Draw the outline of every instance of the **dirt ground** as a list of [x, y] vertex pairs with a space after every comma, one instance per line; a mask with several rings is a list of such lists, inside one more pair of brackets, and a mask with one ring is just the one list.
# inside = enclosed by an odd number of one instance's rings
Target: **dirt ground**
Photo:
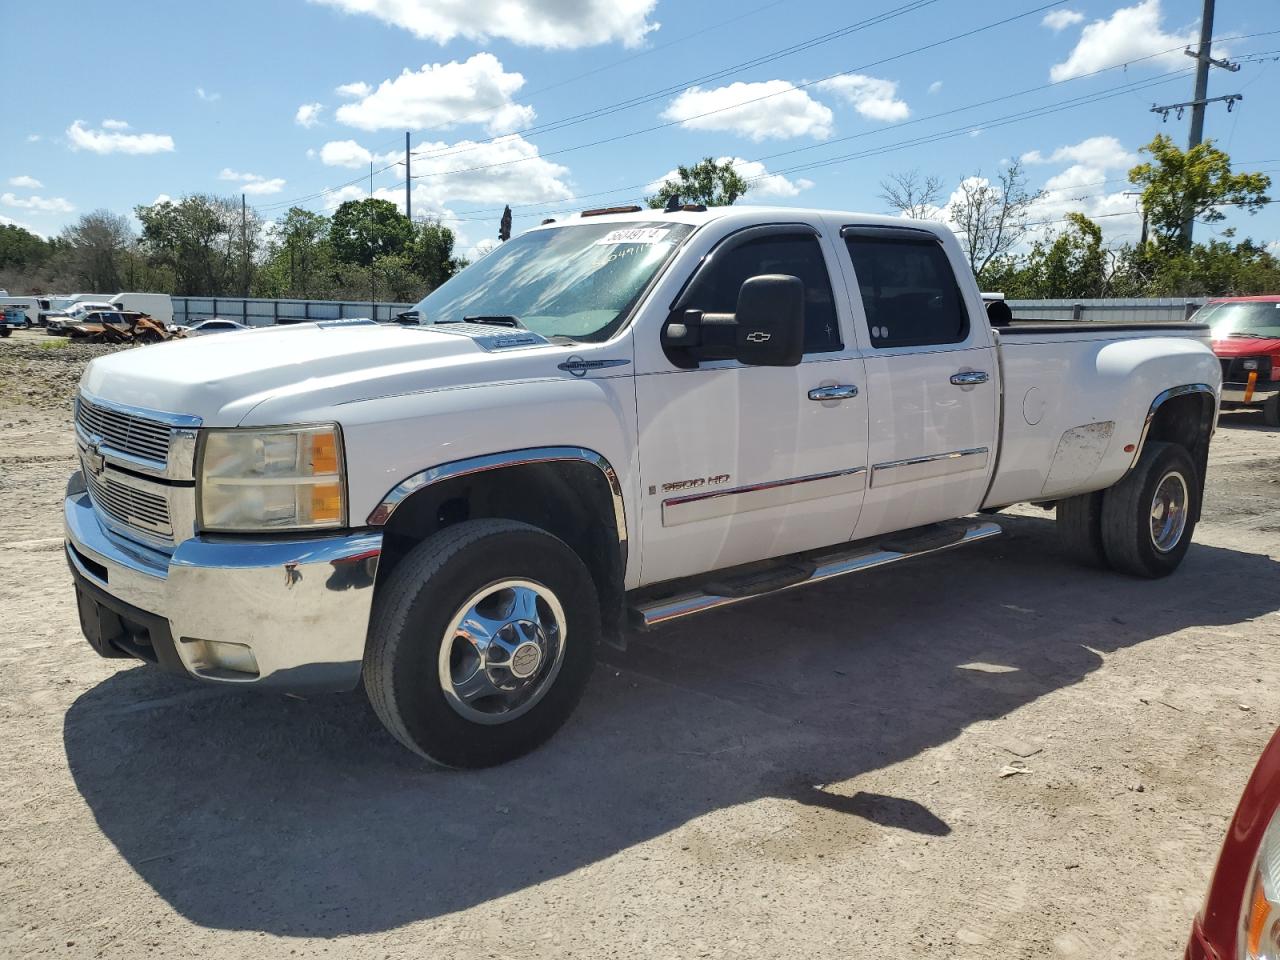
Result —
[[81, 638], [61, 544], [60, 498], [73, 461], [68, 401], [86, 351], [42, 349], [34, 335], [0, 342], [0, 729], [0, 956], [9, 957], [662, 957], [1158, 958], [1179, 955], [1242, 784], [1280, 716], [1280, 436], [1250, 414], [1225, 414], [1214, 445], [1204, 521], [1181, 571], [1163, 582], [1137, 581], [1071, 566], [1057, 551], [1051, 515], [1030, 507], [1004, 519], [1007, 536], [967, 549], [760, 601], [671, 627], [604, 657], [581, 708], [560, 736], [532, 756], [498, 769], [468, 775], [428, 770], [382, 732], [361, 694], [303, 699], [204, 688], [129, 662], [99, 660]]

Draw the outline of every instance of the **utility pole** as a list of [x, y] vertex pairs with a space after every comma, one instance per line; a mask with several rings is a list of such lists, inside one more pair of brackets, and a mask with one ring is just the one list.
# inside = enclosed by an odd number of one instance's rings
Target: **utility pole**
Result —
[[405, 140], [405, 212], [406, 218], [412, 221], [411, 210], [411, 172], [410, 131], [405, 131]]
[[371, 319], [376, 319], [375, 269], [374, 264], [376, 249], [376, 244], [374, 234], [373, 206], [372, 201], [374, 197], [374, 164], [371, 160], [370, 165], [369, 196], [371, 201], [368, 205], [369, 217], [368, 215], [370, 251], [370, 289]]
[[[1182, 119], [1184, 108], [1191, 107], [1191, 116], [1188, 151], [1193, 150], [1202, 143], [1206, 105], [1213, 102], [1225, 101], [1230, 113], [1236, 101], [1242, 100], [1242, 95], [1235, 94], [1213, 98], [1207, 98], [1209, 67], [1214, 66], [1233, 72], [1240, 70], [1240, 65], [1223, 59], [1215, 59], [1211, 56], [1212, 36], [1216, 0], [1204, 0], [1198, 48], [1193, 52], [1189, 47], [1183, 53], [1197, 60], [1194, 96], [1192, 101], [1174, 104], [1152, 106], [1151, 111], [1161, 114], [1166, 121], [1170, 112], [1175, 111], [1178, 119]], [[1181, 236], [1182, 243], [1185, 249], [1191, 248], [1194, 222], [1193, 212], [1188, 201], [1184, 215]]]
[[250, 291], [249, 286], [249, 253], [247, 239], [247, 206], [246, 195], [242, 192], [242, 287], [244, 299], [248, 299]]

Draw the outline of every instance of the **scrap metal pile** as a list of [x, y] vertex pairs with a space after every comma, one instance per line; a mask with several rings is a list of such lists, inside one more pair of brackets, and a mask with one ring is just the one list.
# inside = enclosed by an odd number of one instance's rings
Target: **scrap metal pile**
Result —
[[123, 318], [121, 323], [91, 322], [68, 325], [63, 333], [73, 341], [91, 343], [140, 344], [155, 343], [185, 337], [185, 331], [170, 332], [160, 323], [145, 315]]

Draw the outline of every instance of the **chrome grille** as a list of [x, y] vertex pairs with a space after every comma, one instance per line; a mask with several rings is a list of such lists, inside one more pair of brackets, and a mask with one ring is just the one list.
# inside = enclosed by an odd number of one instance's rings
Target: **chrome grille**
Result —
[[112, 471], [107, 470], [95, 476], [92, 471], [86, 469], [84, 473], [91, 499], [97, 510], [119, 523], [152, 537], [172, 539], [173, 530], [168, 501], [163, 494], [133, 487], [114, 476]]
[[163, 464], [167, 461], [172, 428], [169, 424], [133, 415], [91, 402], [81, 396], [76, 402], [76, 420], [82, 432], [90, 438], [100, 437], [102, 444], [127, 455]]

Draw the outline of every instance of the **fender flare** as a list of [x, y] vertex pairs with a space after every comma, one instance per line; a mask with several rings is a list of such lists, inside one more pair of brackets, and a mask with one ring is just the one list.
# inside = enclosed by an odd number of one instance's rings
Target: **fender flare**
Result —
[[1203, 383], [1192, 383], [1172, 387], [1163, 391], [1155, 397], [1144, 420], [1139, 439], [1126, 475], [1133, 470], [1142, 454], [1151, 426], [1160, 407], [1171, 399], [1190, 394], [1207, 394], [1213, 402], [1214, 410], [1214, 422], [1210, 426], [1210, 437], [1216, 429], [1216, 416], [1218, 405], [1218, 394], [1211, 385]]
[[610, 491], [619, 546], [623, 553], [624, 568], [628, 540], [625, 507], [620, 480], [616, 471], [605, 457], [585, 447], [558, 446], [529, 448], [472, 457], [427, 468], [406, 478], [390, 489], [366, 519], [369, 526], [381, 527], [387, 524], [398, 506], [414, 493], [432, 485], [464, 476], [528, 464], [574, 461], [587, 463], [598, 469], [608, 485]]

